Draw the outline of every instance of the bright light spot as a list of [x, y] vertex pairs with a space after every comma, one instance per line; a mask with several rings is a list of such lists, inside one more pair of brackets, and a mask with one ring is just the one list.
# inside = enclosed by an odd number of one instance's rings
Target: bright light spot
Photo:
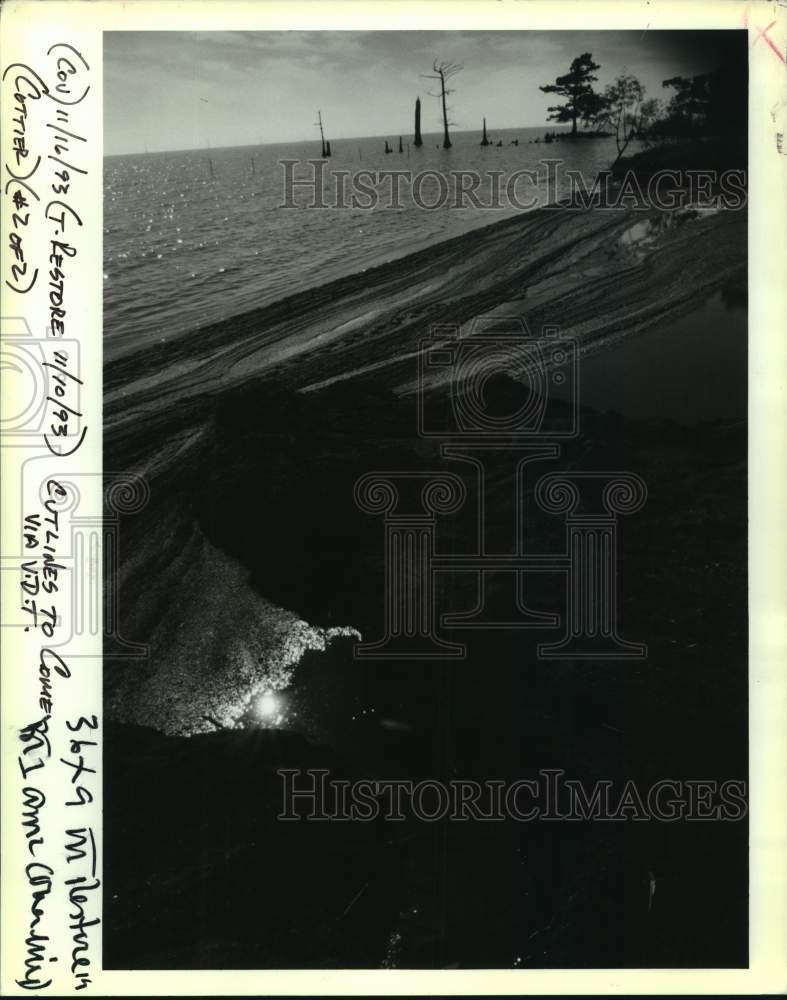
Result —
[[265, 720], [273, 720], [278, 713], [279, 709], [279, 704], [278, 700], [273, 692], [269, 691], [263, 694], [258, 701], [257, 710], [260, 717]]

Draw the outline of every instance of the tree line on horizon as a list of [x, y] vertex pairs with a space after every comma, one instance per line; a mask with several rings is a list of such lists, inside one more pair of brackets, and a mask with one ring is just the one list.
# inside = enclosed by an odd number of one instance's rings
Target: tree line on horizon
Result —
[[549, 120], [564, 124], [571, 123], [571, 137], [615, 136], [617, 152], [616, 164], [634, 137], [649, 141], [674, 140], [729, 136], [746, 130], [745, 80], [729, 66], [712, 72], [688, 77], [676, 76], [663, 81], [662, 86], [674, 91], [669, 99], [646, 98], [646, 89], [636, 76], [624, 70], [602, 92], [594, 89], [600, 65], [594, 62], [591, 53], [585, 52], [573, 60], [567, 73], [557, 77], [554, 83], [540, 86], [540, 91], [565, 98], [564, 103], [548, 107]]
[[[662, 86], [673, 91], [669, 99], [646, 98], [646, 89], [636, 76], [624, 70], [600, 92], [594, 88], [600, 66], [588, 51], [572, 59], [568, 73], [557, 76], [554, 83], [539, 86], [540, 91], [563, 98], [564, 102], [548, 107], [548, 121], [571, 125], [570, 138], [615, 137], [617, 152], [616, 165], [633, 139], [640, 139], [648, 143], [715, 137], [728, 138], [745, 136], [747, 112], [746, 100], [747, 88], [745, 60], [742, 65], [727, 65], [713, 72], [686, 77], [676, 76], [663, 81]], [[447, 97], [454, 92], [447, 82], [464, 68], [460, 64], [435, 60], [431, 72], [421, 77], [438, 82], [438, 90], [429, 94], [439, 101], [443, 133], [443, 149], [452, 147], [449, 127], [457, 124], [450, 119]], [[420, 97], [415, 101], [414, 147], [422, 146]], [[321, 115], [318, 111], [323, 157], [331, 155], [330, 142], [325, 140]], [[488, 136], [484, 117], [482, 146], [493, 145]], [[547, 133], [544, 141], [552, 141], [558, 136]], [[386, 139], [385, 153], [393, 152]], [[404, 150], [399, 136], [399, 153]]]

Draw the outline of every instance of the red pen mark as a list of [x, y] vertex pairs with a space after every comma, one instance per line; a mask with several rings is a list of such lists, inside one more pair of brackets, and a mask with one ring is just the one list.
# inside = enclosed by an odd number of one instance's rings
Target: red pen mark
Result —
[[[756, 28], [757, 34], [752, 44], [752, 48], [762, 38], [783, 63], [787, 63], [785, 56], [770, 37], [768, 33], [778, 21], [774, 20], [764, 28]], [[743, 21], [744, 27], [748, 27], [748, 8], [744, 9]]]
[[775, 19], [764, 29], [757, 28], [758, 33], [753, 44], [756, 44], [761, 37], [768, 44], [775, 54], [779, 57], [782, 62], [785, 62], [785, 58], [781, 51], [777, 47], [768, 35], [768, 32], [776, 23]]

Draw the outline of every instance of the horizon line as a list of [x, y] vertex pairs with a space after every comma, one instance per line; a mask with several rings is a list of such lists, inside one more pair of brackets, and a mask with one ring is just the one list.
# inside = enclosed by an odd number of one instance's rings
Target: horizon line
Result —
[[[312, 142], [319, 143], [319, 138], [308, 137], [274, 142], [241, 143], [233, 145], [185, 147], [149, 150], [145, 149], [115, 153], [103, 154], [104, 159], [117, 156], [154, 155], [165, 153], [172, 153], [206, 151], [215, 151], [227, 149], [243, 149]], [[570, 130], [570, 126], [547, 122], [542, 124], [530, 125], [506, 126], [488, 130], [489, 134], [495, 132], [509, 132], [518, 129], [539, 129], [544, 128], [554, 131], [565, 129]], [[375, 134], [338, 137], [326, 140], [332, 143], [353, 141], [363, 139], [384, 139], [391, 140], [398, 137], [400, 133], [381, 133]], [[455, 127], [451, 134], [481, 133], [482, 129], [470, 128], [460, 129]], [[442, 129], [434, 131], [422, 132], [422, 136], [442, 136]], [[407, 145], [413, 145], [412, 138]]]

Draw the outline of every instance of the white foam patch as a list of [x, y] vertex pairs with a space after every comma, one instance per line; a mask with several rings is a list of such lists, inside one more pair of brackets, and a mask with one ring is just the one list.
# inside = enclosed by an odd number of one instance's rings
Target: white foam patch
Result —
[[314, 626], [256, 593], [250, 584], [248, 573], [240, 564], [202, 539], [198, 554], [185, 569], [151, 638], [151, 658], [145, 667], [126, 666], [107, 701], [110, 716], [123, 721], [151, 727], [168, 734], [189, 735], [236, 727], [262, 692], [286, 689], [304, 655], [309, 651], [324, 652], [336, 638], [361, 638], [359, 631], [349, 626], [328, 628]]

